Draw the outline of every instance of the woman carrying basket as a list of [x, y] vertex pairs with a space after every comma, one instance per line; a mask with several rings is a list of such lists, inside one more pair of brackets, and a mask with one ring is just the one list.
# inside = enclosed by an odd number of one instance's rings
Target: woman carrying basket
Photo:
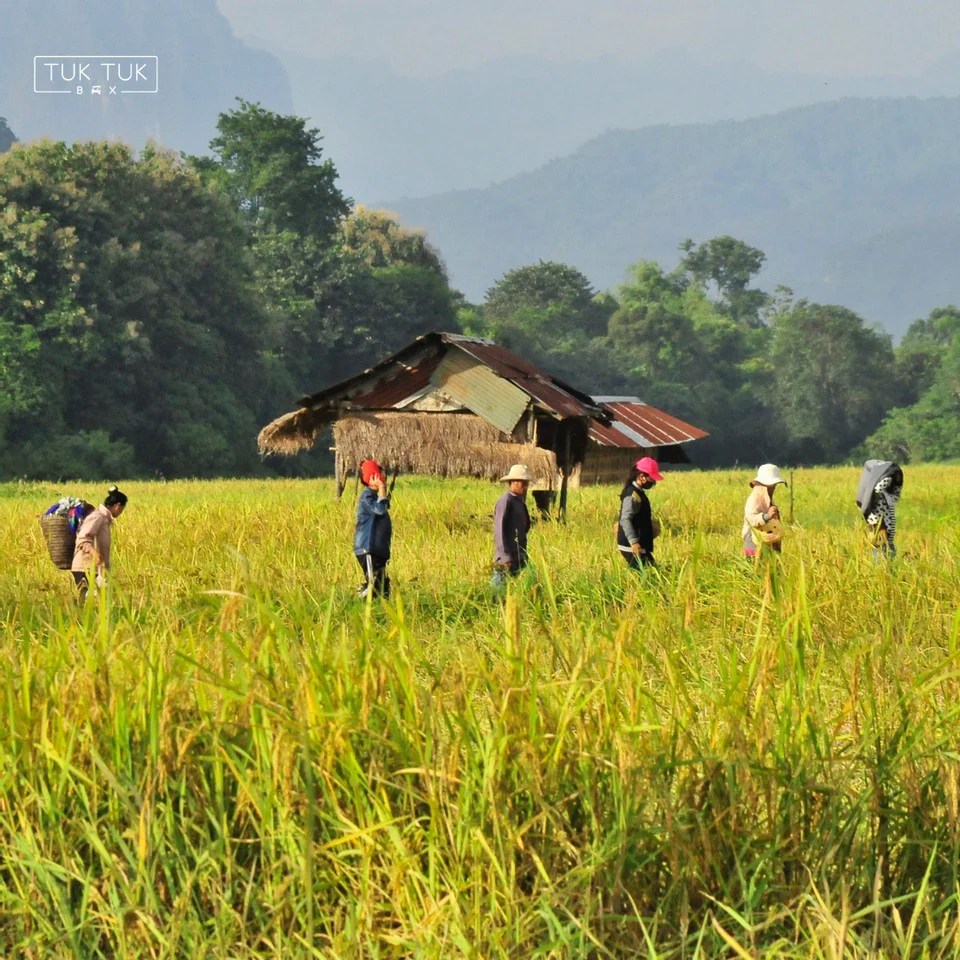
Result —
[[102, 586], [110, 566], [111, 528], [113, 522], [123, 511], [129, 498], [115, 486], [111, 486], [103, 504], [85, 518], [78, 532], [71, 569], [77, 586], [78, 598], [82, 603], [85, 599], [89, 588], [88, 574], [94, 566], [97, 585]]

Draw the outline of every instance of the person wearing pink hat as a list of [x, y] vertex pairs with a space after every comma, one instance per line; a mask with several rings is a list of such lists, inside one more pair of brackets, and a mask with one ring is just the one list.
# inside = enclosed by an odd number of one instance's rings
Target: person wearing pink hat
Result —
[[633, 569], [655, 565], [653, 553], [655, 534], [651, 507], [646, 492], [662, 479], [657, 462], [649, 455], [637, 461], [620, 494], [621, 504], [617, 530], [617, 545], [626, 563]]

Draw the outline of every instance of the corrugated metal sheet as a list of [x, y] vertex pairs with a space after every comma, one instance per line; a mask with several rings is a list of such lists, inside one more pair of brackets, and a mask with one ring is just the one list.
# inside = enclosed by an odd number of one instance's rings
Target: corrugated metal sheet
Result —
[[601, 446], [628, 447], [656, 447], [681, 443], [706, 437], [708, 433], [639, 400], [612, 398], [596, 398], [609, 424], [594, 419], [589, 426], [589, 437]]
[[431, 376], [431, 382], [446, 394], [505, 433], [511, 433], [527, 408], [529, 401], [528, 395], [509, 381], [497, 375], [489, 366], [460, 350], [448, 350]]
[[440, 356], [434, 352], [412, 364], [406, 364], [398, 361], [375, 378], [363, 385], [364, 392], [348, 395], [344, 402], [346, 406], [368, 409], [387, 409], [396, 407], [428, 385], [432, 374], [440, 363]]
[[514, 383], [547, 410], [562, 418], [592, 416], [597, 414], [598, 410], [591, 397], [544, 373], [519, 356], [488, 340], [449, 334], [441, 334], [444, 340], [480, 361], [501, 377]]

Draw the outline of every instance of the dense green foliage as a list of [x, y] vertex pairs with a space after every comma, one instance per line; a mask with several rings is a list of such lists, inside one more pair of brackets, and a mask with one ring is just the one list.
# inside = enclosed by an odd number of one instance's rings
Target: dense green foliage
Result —
[[897, 351], [897, 367], [906, 402], [892, 411], [883, 424], [864, 444], [865, 449], [902, 461], [955, 459], [960, 457], [960, 309], [950, 307], [933, 311], [928, 319], [915, 321]]
[[[3, 154], [0, 166], [0, 476], [36, 477], [116, 475], [213, 476], [262, 472], [254, 444], [258, 427], [290, 406], [297, 397], [370, 362], [430, 329], [456, 329], [455, 299], [440, 259], [420, 235], [402, 229], [389, 217], [351, 208], [336, 186], [336, 169], [321, 156], [318, 132], [296, 117], [283, 117], [242, 100], [234, 111], [221, 115], [212, 159], [181, 158], [150, 148], [137, 155], [122, 144], [40, 142]], [[292, 463], [293, 470], [316, 469], [323, 456]]]
[[259, 389], [258, 348], [264, 319], [246, 275], [246, 238], [233, 212], [174, 156], [148, 149], [138, 158], [123, 144], [41, 142], [6, 153], [0, 161], [0, 358], [5, 389], [0, 397], [1, 458], [6, 475], [61, 476], [88, 470], [101, 455], [124, 475], [150, 469], [173, 475], [208, 475], [250, 471], [257, 461], [249, 439], [257, 421], [245, 398]]
[[[470, 318], [471, 329], [486, 333], [595, 395], [637, 396], [710, 432], [711, 437], [690, 447], [690, 456], [699, 464], [727, 464], [738, 461], [837, 462], [849, 457], [900, 400], [921, 388], [917, 376], [932, 380], [947, 329], [941, 321], [938, 345], [918, 353], [919, 332], [905, 341], [897, 362], [889, 336], [872, 329], [849, 309], [797, 300], [784, 288], [771, 295], [751, 285], [763, 262], [763, 252], [723, 235], [702, 245], [685, 242], [679, 265], [669, 274], [659, 264], [641, 261], [614, 294], [596, 295], [588, 280], [571, 266], [544, 262], [509, 272], [489, 290], [480, 314]], [[898, 453], [898, 459], [910, 459], [909, 451]]]
[[780, 565], [758, 571], [738, 554], [748, 471], [669, 472], [650, 497], [662, 523], [657, 572], [635, 577], [617, 556], [608, 531], [618, 501], [615, 488], [572, 490], [568, 523], [536, 526], [529, 540], [540, 583], [519, 583], [503, 601], [490, 594], [492, 483], [401, 479], [394, 493], [394, 599], [367, 607], [355, 597], [359, 573], [351, 553], [354, 503], [334, 500], [331, 480], [124, 484], [131, 502], [114, 529], [113, 572], [108, 590], [77, 610], [70, 577], [47, 559], [35, 515], [64, 492], [98, 500], [102, 487], [21, 484], [0, 486], [0, 539], [13, 550], [0, 587], [0, 644], [7, 666], [0, 692], [0, 955], [31, 960], [261, 960], [265, 958], [651, 958], [763, 957], [794, 960], [953, 957], [960, 949], [960, 762], [955, 745], [960, 693], [957, 467], [910, 467], [898, 516], [899, 559], [875, 563], [854, 500], [857, 468], [797, 470], [779, 498], [789, 523]]

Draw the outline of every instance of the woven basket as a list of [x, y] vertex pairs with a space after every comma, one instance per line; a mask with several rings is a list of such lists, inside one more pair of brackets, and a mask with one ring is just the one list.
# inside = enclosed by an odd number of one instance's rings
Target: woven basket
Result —
[[71, 566], [75, 548], [76, 534], [71, 531], [67, 516], [45, 515], [40, 518], [41, 527], [51, 560], [58, 569], [69, 570]]

